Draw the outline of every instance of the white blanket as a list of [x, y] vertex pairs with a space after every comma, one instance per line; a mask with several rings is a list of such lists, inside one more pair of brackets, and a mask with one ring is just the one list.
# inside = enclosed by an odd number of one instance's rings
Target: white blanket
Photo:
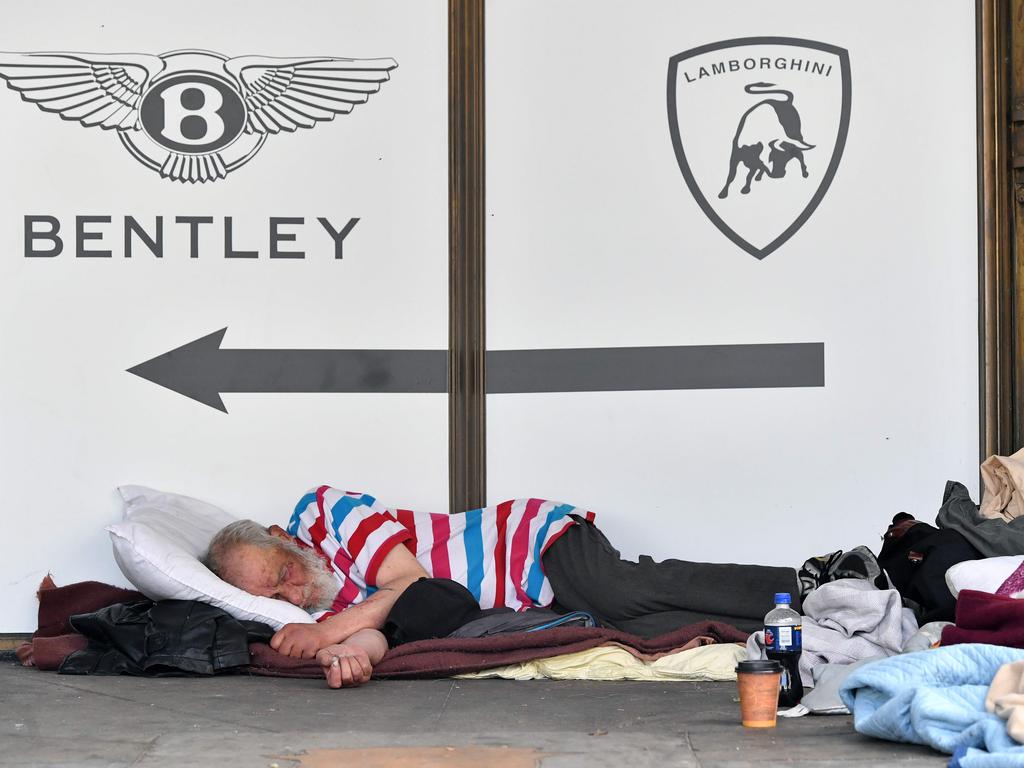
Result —
[[[799, 664], [804, 686], [813, 686], [812, 669], [826, 663], [846, 664], [872, 657], [887, 657], [900, 653], [919, 627], [911, 610], [903, 608], [900, 594], [895, 590], [877, 590], [870, 581], [859, 579], [842, 579], [819, 586], [805, 599], [802, 635], [803, 652]], [[764, 632], [752, 634], [747, 645], [750, 659], [764, 658]]]

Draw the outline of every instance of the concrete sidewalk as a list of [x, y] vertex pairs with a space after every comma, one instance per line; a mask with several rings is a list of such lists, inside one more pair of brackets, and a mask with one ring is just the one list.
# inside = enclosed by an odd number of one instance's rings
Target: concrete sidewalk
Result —
[[485, 765], [489, 768], [656, 766], [735, 768], [783, 763], [796, 766], [858, 768], [944, 766], [949, 759], [925, 748], [874, 741], [854, 733], [849, 717], [810, 717], [784, 721], [773, 731], [749, 731], [740, 727], [733, 683], [643, 683], [467, 681], [374, 681], [360, 689], [331, 691], [321, 681], [232, 676], [205, 679], [74, 677], [22, 668], [8, 656], [0, 665], [0, 766], [175, 766], [241, 766], [302, 768], [402, 766], [406, 768], [467, 768]]

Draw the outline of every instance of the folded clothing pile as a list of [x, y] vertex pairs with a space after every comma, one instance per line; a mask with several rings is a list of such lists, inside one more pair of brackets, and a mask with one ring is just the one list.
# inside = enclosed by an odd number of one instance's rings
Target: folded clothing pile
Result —
[[[953, 480], [946, 483], [935, 527], [904, 513], [896, 515], [884, 536], [884, 542], [878, 560], [894, 587], [899, 590], [907, 605], [913, 608], [920, 623], [953, 620], [957, 597], [963, 589], [1024, 598], [1024, 518], [1009, 513], [1020, 498], [1020, 492], [1010, 480], [1024, 464], [1024, 450], [1011, 457], [992, 457], [981, 467], [988, 470], [982, 506], [975, 504], [966, 486]], [[1008, 465], [1015, 468], [1012, 474], [1005, 469]]]
[[982, 503], [978, 512], [985, 518], [1000, 518], [1008, 522], [1024, 516], [1024, 448], [1010, 456], [991, 455], [980, 467], [984, 488]]
[[[979, 559], [983, 556], [958, 530], [936, 528], [903, 512], [894, 517], [883, 538], [883, 544], [878, 560], [893, 585], [900, 593], [908, 606], [912, 607], [920, 624], [952, 620], [955, 610], [955, 597], [948, 588], [946, 575], [950, 568], [962, 563]], [[951, 492], [951, 486], [960, 484], [947, 483], [946, 490], [947, 497]]]
[[973, 502], [967, 488], [960, 483], [949, 480], [946, 485], [942, 504], [937, 514], [936, 523], [940, 528], [957, 531], [985, 558], [1024, 554], [1024, 517], [1007, 518], [1002, 516], [988, 517], [981, 512], [981, 507]]

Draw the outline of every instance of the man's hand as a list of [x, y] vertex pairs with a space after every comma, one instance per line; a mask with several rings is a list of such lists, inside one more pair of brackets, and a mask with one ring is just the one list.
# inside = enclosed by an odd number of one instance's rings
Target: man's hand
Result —
[[273, 649], [288, 657], [310, 659], [316, 657], [318, 651], [328, 643], [319, 624], [297, 623], [287, 624], [271, 638], [270, 645]]
[[332, 645], [320, 650], [316, 655], [317, 661], [322, 667], [329, 688], [355, 687], [368, 681], [372, 673], [372, 667], [367, 650], [355, 644], [343, 644]]

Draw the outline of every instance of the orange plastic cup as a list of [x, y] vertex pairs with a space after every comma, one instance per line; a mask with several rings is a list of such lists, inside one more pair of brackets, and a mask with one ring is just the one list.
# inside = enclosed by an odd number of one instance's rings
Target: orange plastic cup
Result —
[[739, 663], [736, 669], [740, 701], [741, 719], [744, 727], [753, 728], [772, 728], [776, 726], [779, 693], [781, 681], [782, 666], [778, 661], [767, 660], [763, 661], [744, 661]]

